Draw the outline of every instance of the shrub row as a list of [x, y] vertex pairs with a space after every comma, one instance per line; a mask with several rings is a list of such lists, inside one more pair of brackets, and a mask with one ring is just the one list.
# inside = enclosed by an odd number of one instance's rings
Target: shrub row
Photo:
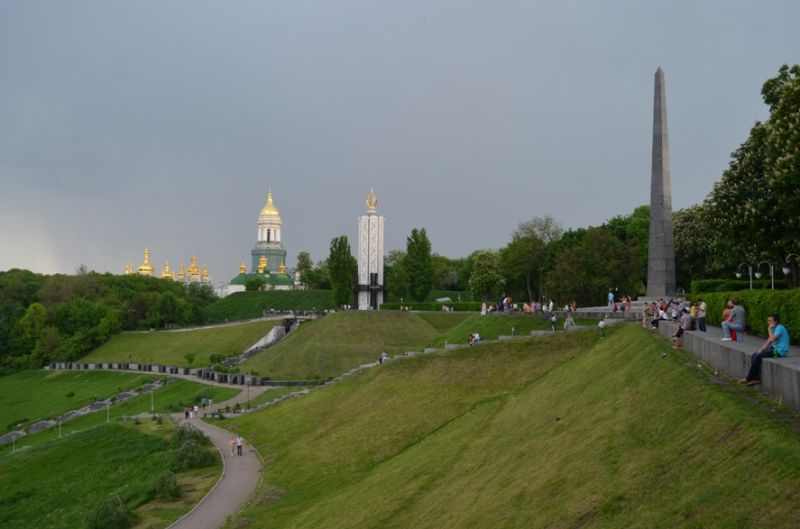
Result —
[[789, 332], [793, 344], [800, 343], [800, 290], [743, 290], [745, 291], [703, 293], [692, 297], [696, 299], [702, 298], [708, 305], [707, 321], [714, 325], [720, 325], [722, 313], [728, 300], [736, 296], [746, 311], [747, 326], [750, 332], [762, 336], [768, 336], [766, 318], [773, 313], [777, 313]]
[[[751, 289], [749, 279], [742, 280], [740, 279], [704, 279], [702, 280], [693, 280], [691, 283], [691, 290], [692, 294], [719, 292], [729, 292], [747, 290]], [[753, 285], [754, 289], [771, 289], [771, 279], [753, 279]], [[775, 280], [775, 288], [782, 290], [789, 289], [789, 284], [785, 279]]]
[[379, 307], [383, 310], [400, 310], [401, 306], [406, 307], [410, 310], [427, 311], [442, 311], [442, 307], [446, 306], [455, 311], [463, 312], [464, 311], [481, 311], [481, 302], [455, 302], [449, 303], [427, 302], [412, 302], [410, 303], [384, 303]]

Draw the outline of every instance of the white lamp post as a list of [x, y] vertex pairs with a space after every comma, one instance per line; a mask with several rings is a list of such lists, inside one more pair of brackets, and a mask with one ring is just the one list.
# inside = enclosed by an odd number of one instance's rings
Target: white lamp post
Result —
[[750, 289], [753, 289], [753, 285], [752, 283], [753, 279], [753, 275], [752, 266], [748, 263], [742, 262], [744, 263], [740, 263], [737, 269], [737, 272], [735, 273], [736, 277], [740, 279], [742, 276], [741, 268], [746, 265], [748, 270], [748, 274], [750, 285]]
[[[774, 290], [774, 266], [770, 263], [766, 261], [762, 261], [760, 262], [759, 262], [756, 268], [759, 269], [762, 264], [766, 264], [769, 266], [771, 281], [771, 289]], [[759, 270], [755, 274], [756, 278], [759, 279], [763, 276]]]

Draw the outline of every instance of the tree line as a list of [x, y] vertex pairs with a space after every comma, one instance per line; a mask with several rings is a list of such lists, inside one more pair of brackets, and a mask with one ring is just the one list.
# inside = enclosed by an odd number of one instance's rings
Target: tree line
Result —
[[217, 298], [209, 285], [193, 284], [185, 285], [170, 280], [134, 275], [97, 274], [82, 267], [73, 275], [46, 275], [18, 269], [0, 272], [0, 369], [14, 369], [38, 367], [53, 361], [67, 361], [79, 358], [121, 331], [157, 328], [204, 323], [203, 308]]

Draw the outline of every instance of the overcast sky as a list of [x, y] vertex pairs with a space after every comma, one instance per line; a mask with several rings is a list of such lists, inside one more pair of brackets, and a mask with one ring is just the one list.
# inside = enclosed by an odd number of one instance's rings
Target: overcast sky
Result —
[[119, 1], [61, 1], [3, 0], [0, 13], [0, 271], [16, 266], [40, 272], [72, 272], [82, 263], [95, 270], [121, 273], [127, 263], [139, 264], [146, 245], [158, 270], [167, 258], [174, 267], [195, 252], [218, 283], [235, 275], [256, 241], [256, 220], [270, 185], [283, 218], [283, 239], [291, 267], [299, 250], [309, 251], [315, 261], [326, 258], [331, 237], [346, 233], [355, 246], [357, 217], [365, 210], [363, 199], [373, 186], [386, 224], [386, 249], [402, 248], [412, 227], [426, 227], [435, 252], [456, 258], [477, 249], [502, 247], [520, 221], [550, 213], [567, 227], [594, 225], [648, 202], [654, 73], [659, 66], [665, 71], [674, 208], [680, 209], [702, 201], [756, 121], [767, 117], [759, 88], [784, 63], [800, 63], [800, 2], [794, 1], [448, 1]]

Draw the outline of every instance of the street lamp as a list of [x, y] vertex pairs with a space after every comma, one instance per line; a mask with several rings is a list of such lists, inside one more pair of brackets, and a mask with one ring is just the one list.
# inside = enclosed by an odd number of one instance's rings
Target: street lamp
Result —
[[784, 275], [789, 275], [792, 269], [788, 266], [792, 257], [794, 257], [797, 262], [800, 262], [800, 257], [798, 254], [790, 253], [791, 254], [787, 255], [786, 260], [787, 265], [782, 268]]
[[[774, 290], [774, 266], [767, 261], [762, 261], [758, 263], [756, 269], [758, 270], [762, 264], [766, 264], [769, 266], [771, 281], [771, 289]], [[759, 279], [763, 276], [759, 270], [755, 274], [755, 278]]]
[[750, 289], [753, 289], [753, 283], [752, 285], [753, 277], [752, 266], [745, 262], [738, 264], [737, 272], [735, 274], [737, 278], [741, 279], [742, 275], [741, 268], [746, 265], [747, 266], [750, 285]]

